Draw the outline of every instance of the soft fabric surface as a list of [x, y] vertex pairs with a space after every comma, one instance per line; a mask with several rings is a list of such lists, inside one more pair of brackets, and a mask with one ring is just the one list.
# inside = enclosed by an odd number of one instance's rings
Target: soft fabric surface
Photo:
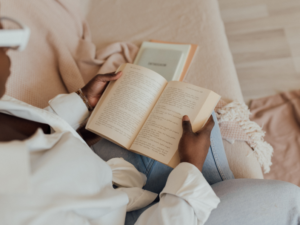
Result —
[[133, 44], [120, 42], [109, 45], [97, 51], [95, 45], [92, 43], [89, 29], [85, 21], [80, 15], [81, 12], [75, 7], [65, 1], [43, 0], [39, 1], [31, 0], [3, 0], [1, 3], [1, 15], [10, 16], [27, 25], [31, 30], [31, 34], [28, 45], [25, 51], [21, 52], [10, 51], [9, 54], [12, 61], [12, 72], [7, 87], [7, 94], [18, 99], [39, 107], [44, 107], [48, 105], [48, 101], [59, 94], [73, 92], [82, 86], [98, 73], [106, 73], [115, 71], [119, 65], [125, 62], [132, 62], [137, 52], [138, 48]]
[[159, 0], [144, 1], [132, 0], [127, 1], [119, 0], [88, 0], [84, 1], [80, 1], [80, 5], [86, 14], [87, 21], [91, 29], [92, 39], [96, 46], [101, 48], [111, 43], [125, 40], [140, 45], [142, 41], [157, 40], [184, 43], [191, 43], [199, 45], [199, 48], [184, 81], [210, 89], [221, 95], [224, 99], [244, 101], [243, 99], [229, 47], [220, 14], [217, 0], [167, 0], [163, 1]]
[[273, 163], [270, 173], [264, 175], [266, 179], [275, 179], [290, 182], [300, 186], [300, 126], [300, 90], [296, 91], [288, 92], [252, 101], [250, 108], [252, 114], [251, 119], [255, 121], [262, 126], [264, 131], [266, 131], [265, 140], [269, 142], [274, 148], [274, 154], [272, 159]]
[[[69, 0], [42, 0], [38, 1], [30, 0], [1, 0], [1, 15], [12, 16], [26, 24], [32, 29], [32, 35], [27, 48], [24, 52], [10, 52], [13, 63], [12, 75], [7, 86], [7, 94], [39, 107], [47, 106], [49, 100], [58, 94], [72, 92], [82, 86], [98, 72], [109, 72], [115, 69], [117, 65], [110, 63], [117, 59], [119, 63], [132, 61], [136, 51], [135, 46], [127, 43], [116, 44], [107, 48], [111, 43], [126, 41], [139, 45], [144, 41], [154, 39], [176, 42], [199, 44], [199, 50], [186, 77], [185, 81], [210, 89], [221, 95], [224, 99], [243, 101], [242, 95], [221, 19], [217, 0], [187, 0], [183, 2], [179, 0], [154, 1], [90, 0], [81, 1]], [[260, 167], [251, 149], [245, 142], [230, 144], [225, 141], [224, 144], [229, 164], [236, 178], [262, 178]], [[85, 14], [93, 35], [91, 43], [90, 34], [87, 25], [76, 9], [75, 3], [79, 3], [80, 8]], [[98, 49], [105, 49], [97, 53], [94, 43]], [[105, 58], [114, 53], [111, 59]]]
[[265, 133], [259, 125], [255, 122], [249, 120], [250, 112], [248, 106], [244, 103], [239, 102], [235, 101], [227, 104], [224, 100], [220, 100], [215, 109], [218, 119], [221, 134], [222, 138], [232, 143], [236, 141], [245, 141], [253, 150], [253, 154], [257, 159], [264, 171], [264, 173], [268, 173], [272, 164], [271, 160], [273, 152], [272, 146], [264, 140]]

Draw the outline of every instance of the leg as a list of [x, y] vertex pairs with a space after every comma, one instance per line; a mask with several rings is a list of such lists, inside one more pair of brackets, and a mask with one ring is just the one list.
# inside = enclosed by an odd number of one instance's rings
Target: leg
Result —
[[134, 153], [123, 148], [105, 139], [101, 139], [100, 141], [91, 147], [95, 153], [105, 161], [118, 157], [118, 158], [122, 158], [129, 162], [135, 166], [137, 170], [143, 173], [147, 176], [152, 167], [152, 166], [155, 161], [147, 157]]
[[222, 181], [230, 179], [234, 179], [233, 173], [231, 171], [229, 167], [226, 155], [223, 144], [222, 137], [220, 131], [220, 130], [215, 112], [212, 113], [212, 114], [215, 124], [215, 125], [211, 133], [211, 145], [207, 156], [203, 166], [202, 172], [208, 183], [212, 185], [213, 184]]
[[300, 224], [300, 188], [292, 184], [280, 181], [270, 180], [242, 179], [238, 179], [234, 180], [229, 180], [212, 185], [215, 192], [219, 197], [221, 201], [217, 209], [213, 210], [208, 220], [205, 224], [210, 225], [220, 224], [225, 225], [234, 225], [238, 224], [249, 225], [272, 225], [276, 224], [285, 225], [295, 225]]
[[147, 176], [147, 182], [143, 189], [151, 191], [158, 194], [161, 192], [165, 185], [167, 179], [169, 175], [172, 170], [173, 169], [165, 165], [147, 157], [134, 153], [123, 148], [105, 139], [102, 139], [92, 147], [95, 153], [100, 156], [103, 160], [107, 161], [112, 158], [121, 157], [135, 166], [137, 170], [143, 173]]
[[[104, 139], [102, 139], [92, 147], [95, 153], [101, 157], [105, 161], [115, 157], [121, 157], [134, 165], [140, 172], [144, 173], [147, 177], [147, 182], [143, 189], [145, 189], [159, 194], [164, 187], [167, 180], [168, 176], [173, 169], [163, 164], [144, 156], [139, 155], [122, 148]], [[214, 127], [211, 134], [211, 145], [203, 167], [202, 173], [209, 183], [212, 184], [225, 180], [229, 179], [233, 179], [234, 177], [229, 167], [227, 160], [217, 119], [214, 112], [212, 113], [215, 123]]]

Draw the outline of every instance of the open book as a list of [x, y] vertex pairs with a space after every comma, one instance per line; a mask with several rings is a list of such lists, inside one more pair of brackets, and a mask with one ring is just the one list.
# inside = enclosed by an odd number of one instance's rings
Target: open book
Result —
[[212, 91], [187, 83], [176, 81], [167, 82], [162, 76], [151, 70], [137, 65], [129, 64], [123, 64], [117, 71], [123, 71], [121, 78], [116, 81], [110, 82], [106, 90], [91, 115], [87, 124], [86, 129], [99, 135], [129, 150], [151, 158], [174, 168], [179, 164], [179, 157], [177, 149], [182, 133], [182, 117], [187, 114], [191, 121], [193, 130], [197, 131], [201, 129], [207, 121], [219, 100], [220, 96]]

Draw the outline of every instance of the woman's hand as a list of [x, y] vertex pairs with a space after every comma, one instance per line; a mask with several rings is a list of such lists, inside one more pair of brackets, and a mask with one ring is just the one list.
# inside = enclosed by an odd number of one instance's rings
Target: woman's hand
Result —
[[210, 138], [211, 132], [214, 126], [214, 120], [211, 116], [203, 128], [199, 131], [195, 133], [193, 132], [191, 124], [188, 116], [183, 116], [182, 122], [183, 132], [178, 148], [181, 162], [186, 162], [190, 163], [194, 165], [201, 171], [209, 149], [210, 145]]
[[117, 73], [114, 73], [116, 72], [105, 74], [99, 74], [97, 75], [88, 83], [81, 89], [83, 93], [88, 100], [90, 105], [94, 108], [105, 90], [109, 81], [113, 81], [118, 79], [121, 77], [122, 73], [121, 71]]

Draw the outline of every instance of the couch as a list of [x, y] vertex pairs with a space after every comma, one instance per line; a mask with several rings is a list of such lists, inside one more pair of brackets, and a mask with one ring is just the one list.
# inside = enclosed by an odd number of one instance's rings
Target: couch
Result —
[[[97, 67], [90, 68], [88, 76], [83, 76], [80, 69], [88, 66], [87, 55], [80, 59], [76, 58], [79, 50], [84, 51], [84, 46], [93, 48], [90, 42], [82, 37], [87, 28], [83, 19], [78, 18], [77, 12], [85, 16], [92, 34], [92, 41], [99, 49], [114, 42], [127, 41], [140, 45], [143, 41], [152, 39], [176, 42], [199, 44], [199, 50], [186, 76], [185, 81], [214, 91], [221, 95], [223, 99], [230, 101], [234, 100], [243, 101], [243, 98], [221, 18], [217, 0], [167, 0], [163, 1], [157, 0], [73, 0], [41, 1], [29, 0], [25, 1], [19, 0], [5, 0], [1, 2], [1, 14], [11, 16], [29, 25], [32, 31], [32, 36], [25, 51], [21, 53], [11, 52], [9, 53], [13, 63], [12, 74], [7, 86], [7, 93], [21, 100], [39, 107], [45, 107], [50, 99], [60, 93], [66, 93], [74, 91], [80, 87], [97, 72]], [[258, 162], [252, 153], [252, 149], [245, 142], [237, 142], [233, 144], [223, 141], [230, 167], [236, 178], [263, 178], [262, 171]], [[74, 59], [75, 66], [68, 66], [68, 59]], [[50, 46], [54, 43], [59, 43], [59, 46]], [[68, 28], [66, 24], [73, 24]], [[68, 41], [68, 37], [73, 41]], [[76, 7], [77, 11], [72, 10]]]

